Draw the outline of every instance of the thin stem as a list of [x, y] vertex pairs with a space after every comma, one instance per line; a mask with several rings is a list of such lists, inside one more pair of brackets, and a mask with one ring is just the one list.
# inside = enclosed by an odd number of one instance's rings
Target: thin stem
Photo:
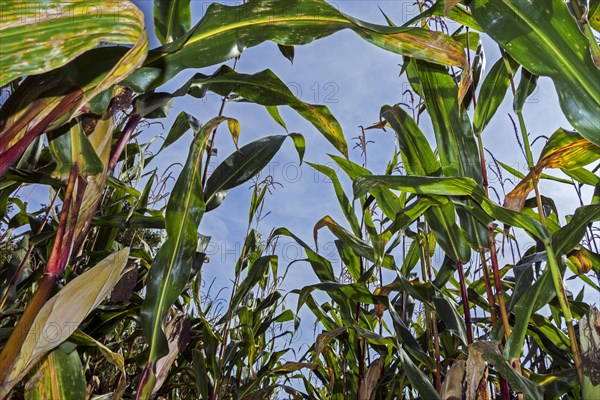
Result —
[[[433, 338], [433, 349], [436, 362], [435, 379], [435, 383], [436, 391], [441, 394], [441, 367], [442, 369], [441, 361], [439, 337], [436, 314], [434, 309], [427, 309], [430, 307], [426, 305], [426, 316], [429, 322]], [[429, 230], [426, 224], [425, 230], [424, 245], [424, 254], [426, 266], [426, 274], [423, 274], [427, 281], [432, 281], [432, 274], [431, 255], [429, 249], [429, 242], [428, 238]]]
[[468, 344], [473, 343], [473, 333], [472, 328], [471, 319], [466, 281], [464, 271], [464, 266], [462, 261], [457, 261], [459, 277], [460, 286], [464, 312], [465, 322], [467, 333], [467, 338]]
[[112, 171], [118, 162], [120, 157], [131, 137], [137, 126], [141, 122], [142, 116], [138, 113], [134, 111], [129, 118], [116, 144], [111, 153], [108, 169], [110, 171]]
[[499, 268], [496, 247], [494, 235], [494, 228], [491, 224], [488, 228], [488, 237], [490, 249], [490, 257], [492, 264], [492, 269], [494, 278], [494, 282], [496, 290], [496, 294], [498, 298], [498, 302], [502, 321], [504, 329], [504, 335], [507, 340], [511, 332], [510, 325], [508, 320], [508, 316], [506, 310], [503, 291], [501, 280], [499, 272]]
[[[40, 285], [28, 303], [21, 317], [0, 354], [0, 383], [4, 382], [7, 374], [16, 359], [37, 315], [54, 291], [57, 281], [62, 274], [70, 256], [73, 238], [73, 232], [77, 219], [80, 197], [83, 192], [82, 187], [85, 187], [79, 174], [79, 166], [75, 162], [72, 167], [64, 199], [55, 240], [51, 255], [46, 266], [45, 272]], [[75, 199], [72, 198], [75, 193]]]
[[486, 293], [488, 300], [490, 312], [490, 317], [493, 325], [495, 325], [497, 321], [496, 306], [494, 296], [492, 289], [490, 277], [488, 268], [485, 256], [485, 251], [481, 249], [480, 254], [481, 262], [481, 266], [483, 273], [484, 280]]
[[[17, 284], [17, 280], [21, 273], [35, 246], [35, 243], [30, 243], [29, 247], [18, 268], [16, 272], [11, 280], [1, 301], [0, 302], [0, 310], [4, 309], [4, 306], [13, 287]], [[52, 201], [37, 232], [37, 235], [41, 233], [46, 225], [51, 211], [58, 197], [58, 190], [53, 197]]]
[[571, 313], [566, 293], [564, 288], [562, 275], [553, 249], [550, 242], [544, 242], [548, 260], [548, 264], [559, 303], [567, 325], [569, 340], [580, 384], [583, 386], [583, 373], [581, 355], [578, 346], [575, 331], [573, 325], [573, 317]]
[[[210, 143], [208, 149], [206, 158], [206, 162], [203, 173], [202, 178], [202, 188], [204, 189], [207, 180], [209, 167], [212, 156], [212, 149], [213, 149], [216, 137], [216, 133], [218, 128], [216, 126], [211, 135]], [[223, 97], [221, 103], [220, 108], [218, 113], [218, 117], [221, 117], [223, 114], [225, 106], [227, 100], [226, 97]], [[239, 58], [239, 56], [235, 58], [232, 70], [235, 71]]]

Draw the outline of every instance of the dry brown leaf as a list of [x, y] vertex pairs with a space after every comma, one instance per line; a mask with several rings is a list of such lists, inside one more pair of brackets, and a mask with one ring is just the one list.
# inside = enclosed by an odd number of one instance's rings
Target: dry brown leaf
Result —
[[441, 395], [442, 400], [461, 400], [463, 392], [463, 382], [465, 375], [466, 364], [465, 360], [457, 360], [451, 367], [447, 374], [442, 386]]
[[458, 4], [460, 3], [460, 0], [444, 0], [444, 15], [447, 15], [450, 10]]
[[374, 396], [376, 387], [382, 372], [384, 360], [382, 358], [378, 358], [378, 359], [372, 362], [368, 369], [365, 377], [360, 388], [358, 398], [360, 400], [371, 400]]

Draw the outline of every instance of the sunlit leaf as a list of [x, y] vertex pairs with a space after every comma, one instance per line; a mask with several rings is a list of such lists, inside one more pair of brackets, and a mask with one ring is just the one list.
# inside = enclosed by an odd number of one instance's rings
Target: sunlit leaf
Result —
[[31, 400], [57, 400], [83, 398], [86, 397], [86, 385], [84, 372], [82, 362], [76, 349], [69, 352], [59, 347], [48, 354], [43, 361], [38, 364], [32, 372], [32, 376], [27, 382], [25, 386], [25, 398]]
[[248, 181], [261, 171], [272, 159], [278, 151], [287, 137], [283, 135], [277, 136], [268, 136], [243, 146], [224, 160], [221, 164], [219, 164], [207, 181], [204, 192], [204, 196], [206, 203], [206, 209], [209, 211], [219, 206], [227, 191]]
[[154, 0], [154, 27], [158, 40], [164, 45], [169, 43], [183, 36], [191, 27], [191, 17], [190, 0]]
[[267, 40], [286, 46], [306, 44], [344, 29], [350, 29], [368, 41], [389, 51], [447, 65], [463, 65], [465, 58], [463, 46], [444, 34], [419, 28], [400, 28], [377, 25], [358, 20], [341, 13], [333, 6], [322, 0], [258, 0], [235, 6], [228, 6], [215, 3], [209, 6], [201, 21], [184, 36], [167, 45], [152, 51], [144, 67], [135, 73], [128, 81], [136, 91], [144, 91], [158, 87], [186, 68], [199, 68], [217, 64], [238, 56], [247, 48], [255, 46]]
[[153, 388], [155, 380], [154, 369], [156, 361], [168, 353], [168, 342], [162, 327], [163, 318], [182, 291], [189, 277], [196, 251], [198, 240], [197, 230], [205, 210], [205, 204], [202, 194], [202, 159], [211, 131], [226, 119], [221, 117], [212, 119], [196, 134], [183, 169], [176, 182], [167, 206], [165, 220], [167, 239], [161, 247], [152, 264], [146, 287], [146, 294], [141, 310], [141, 319], [143, 331], [149, 345], [148, 360], [139, 390], [149, 395]]
[[[196, 74], [181, 88], [174, 95], [182, 95], [188, 93], [195, 97], [204, 97], [208, 90], [212, 91], [220, 95], [225, 96], [235, 93], [245, 100], [268, 107], [286, 105], [292, 108], [313, 125], [339, 151], [348, 158], [348, 147], [341, 128], [338, 122], [326, 106], [305, 103], [296, 97], [286, 85], [269, 69], [252, 75], [237, 73], [227, 66], [223, 66], [211, 76]], [[275, 110], [271, 109], [271, 113]]]
[[600, 92], [598, 84], [598, 70], [591, 59], [588, 41], [579, 28], [575, 19], [570, 13], [566, 3], [560, 0], [511, 1], [507, 0], [475, 0], [471, 5], [473, 16], [487, 34], [498, 43], [521, 65], [533, 74], [541, 76], [549, 76], [553, 81], [557, 90], [562, 110], [569, 121], [581, 135], [600, 147], [600, 113]]
[[511, 192], [506, 195], [504, 202], [505, 207], [519, 212], [523, 207], [527, 196], [534, 188], [534, 181], [539, 180], [544, 168], [560, 168], [564, 170], [572, 170], [583, 167], [599, 159], [600, 159], [600, 148], [584, 138], [575, 132], [570, 132], [561, 128], [554, 133], [544, 147], [535, 168], [523, 179], [519, 183]]

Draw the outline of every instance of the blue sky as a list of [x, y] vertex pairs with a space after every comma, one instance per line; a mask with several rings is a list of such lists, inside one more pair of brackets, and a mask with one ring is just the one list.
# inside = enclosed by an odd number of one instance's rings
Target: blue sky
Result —
[[[237, 66], [237, 72], [254, 73], [269, 68], [304, 101], [328, 106], [341, 124], [350, 148], [354, 146], [354, 139], [360, 132], [359, 125], [368, 126], [377, 122], [381, 106], [407, 101], [401, 94], [409, 86], [404, 78], [398, 78], [402, 57], [374, 47], [349, 30], [334, 35], [305, 46], [297, 47], [293, 65], [281, 55], [274, 43], [267, 43], [245, 50]], [[285, 226], [308, 243], [312, 243], [312, 228], [326, 214], [343, 224], [344, 219], [340, 212], [331, 184], [307, 165], [299, 166], [296, 152], [289, 140], [271, 163], [267, 171], [281, 184], [267, 200], [265, 210], [271, 212], [258, 226], [265, 235], [273, 228]], [[200, 232], [213, 238], [208, 251], [212, 261], [204, 266], [204, 278], [209, 284], [214, 278], [216, 287], [230, 287], [235, 262], [244, 237], [251, 192], [247, 184], [231, 191], [223, 205], [205, 216], [200, 227]], [[532, 138], [542, 135], [550, 136], [558, 127], [571, 128], [560, 111], [552, 82], [542, 77], [537, 90], [525, 106], [525, 119]], [[508, 114], [512, 112], [512, 95], [508, 95], [484, 134], [484, 143], [502, 161], [523, 172], [527, 171], [525, 158], [518, 146]], [[385, 24], [380, 8], [398, 25], [416, 14], [412, 0], [367, 1], [347, 0], [333, 2], [341, 11], [370, 22]], [[227, 103], [224, 115], [238, 119], [241, 124], [241, 144], [269, 135], [286, 133], [259, 105]], [[290, 132], [302, 132], [307, 142], [305, 160], [332, 165], [326, 153], [336, 154], [335, 150], [312, 126], [287, 107], [281, 107], [281, 112]], [[375, 173], [383, 173], [386, 165], [394, 153], [396, 144], [393, 132], [388, 128], [387, 133], [380, 130], [367, 131], [368, 139], [374, 141], [368, 148], [368, 168]], [[178, 112], [187, 111], [203, 123], [217, 115], [221, 98], [212, 94], [201, 100], [187, 97], [176, 101], [169, 117], [162, 122], [167, 131]], [[556, 201], [560, 215], [572, 213], [579, 204], [573, 188], [543, 180], [540, 191]], [[189, 148], [190, 132], [175, 145], [163, 152], [146, 168], [163, 170], [170, 164], [183, 162]], [[297, 262], [290, 270], [285, 288], [290, 289], [318, 282], [307, 264]], [[224, 127], [217, 133], [218, 163], [234, 150], [229, 134]], [[304, 257], [299, 249], [283, 242], [280, 271], [293, 259]], [[483, 38], [488, 70], [499, 57], [498, 47], [487, 38]], [[320, 236], [324, 256], [335, 255], [331, 246], [334, 238], [322, 229]], [[198, 70], [182, 72], [164, 90], [177, 88]], [[192, 1], [194, 24], [210, 2]], [[145, 13], [147, 26], [152, 28], [151, 1], [137, 1]], [[144, 133], [144, 138], [167, 133], [154, 125]], [[426, 119], [422, 127], [430, 142], [434, 143], [432, 130]], [[360, 150], [351, 150], [351, 160], [362, 163]], [[540, 153], [544, 140], [534, 144], [534, 156]], [[219, 67], [215, 66], [199, 70], [209, 75]], [[345, 180], [344, 185], [351, 198], [350, 182]], [[522, 248], [533, 240], [523, 237]], [[587, 202], [591, 196], [591, 190], [583, 193]], [[226, 4], [239, 4], [239, 1], [225, 1]], [[507, 183], [507, 193], [513, 184]]]

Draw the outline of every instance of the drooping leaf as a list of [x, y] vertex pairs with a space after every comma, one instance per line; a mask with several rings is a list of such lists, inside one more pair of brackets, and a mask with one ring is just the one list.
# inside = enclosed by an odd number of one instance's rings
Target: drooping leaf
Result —
[[354, 235], [339, 225], [330, 216], [325, 216], [315, 224], [313, 231], [314, 240], [316, 245], [318, 238], [318, 232], [321, 228], [326, 227], [340, 240], [350, 247], [359, 255], [381, 266], [392, 269], [394, 265], [393, 256], [385, 255], [382, 260], [373, 247], [360, 238]]
[[286, 58], [293, 64], [295, 51], [294, 46], [283, 45], [279, 44], [278, 47], [283, 56]]
[[410, 358], [404, 349], [400, 348], [398, 351], [402, 365], [412, 386], [425, 398], [432, 399], [441, 399], [428, 378], [414, 363]]
[[475, 341], [469, 348], [469, 353], [475, 352], [487, 362], [493, 365], [494, 367], [510, 385], [513, 390], [525, 394], [528, 399], [540, 400], [544, 399], [542, 387], [524, 377], [513, 368], [509, 362], [505, 360], [498, 349], [498, 343], [491, 341]]
[[574, 247], [578, 246], [582, 239], [589, 223], [600, 220], [600, 204], [596, 203], [579, 207], [576, 210], [569, 223], [562, 227], [552, 235], [552, 246], [558, 257], [571, 251]]
[[[447, 178], [412, 176], [359, 176], [353, 184], [355, 196], [360, 196], [381, 186], [418, 194], [441, 196], [470, 196], [486, 214], [504, 223], [525, 229], [529, 233], [543, 241], [549, 241], [550, 235], [546, 228], [533, 218], [496, 205], [488, 198], [476, 182], [469, 178]], [[465, 209], [474, 216], [481, 216], [476, 210], [453, 198], [451, 200]]]
[[446, 17], [460, 24], [470, 28], [476, 31], [483, 31], [471, 14], [471, 12], [464, 7], [458, 6], [453, 7], [446, 11], [445, 10], [445, 0], [437, 0], [432, 6], [428, 7], [422, 12], [404, 23], [403, 26], [409, 26], [414, 24], [417, 22], [425, 20], [428, 18], [441, 16]]
[[196, 118], [186, 112], [182, 111], [176, 118], [168, 132], [159, 150], [150, 157], [145, 160], [146, 164], [149, 164], [157, 155], [177, 141], [180, 138], [191, 129], [195, 133], [201, 129], [202, 125]]
[[334, 169], [324, 165], [320, 164], [306, 163], [311, 167], [328, 177], [331, 181], [339, 204], [346, 219], [350, 225], [353, 233], [356, 235], [360, 235], [361, 229], [352, 204], [345, 193], [338, 176]]
[[188, 93], [195, 97], [201, 98], [205, 96], [208, 90], [212, 91], [222, 96], [227, 96], [234, 92], [245, 100], [268, 107], [286, 105], [292, 108], [313, 125], [339, 151], [348, 158], [348, 147], [341, 128], [338, 122], [326, 106], [309, 104], [298, 99], [285, 84], [271, 70], [265, 70], [253, 75], [238, 73], [227, 66], [223, 66], [211, 76], [197, 74], [193, 77], [181, 88], [176, 91], [174, 95], [182, 95]]
[[333, 6], [322, 0], [256, 0], [235, 6], [228, 6], [215, 3], [209, 6], [200, 22], [184, 36], [167, 45], [152, 51], [144, 67], [135, 73], [127, 82], [137, 91], [141, 92], [158, 87], [186, 68], [199, 68], [217, 64], [240, 55], [243, 50], [269, 40], [281, 45], [302, 45], [344, 29], [351, 29], [368, 41], [389, 51], [448, 65], [462, 65], [465, 59], [464, 48], [445, 34], [419, 28], [400, 28], [376, 25], [355, 19], [340, 12]]
[[290, 136], [298, 153], [300, 165], [302, 164], [304, 157], [304, 156], [306, 149], [306, 141], [303, 135], [302, 135], [298, 133], [292, 133], [288, 136]]
[[[122, 374], [117, 387], [117, 392], [122, 393], [126, 390], [125, 367], [124, 355], [114, 352], [106, 346], [80, 330], [76, 330], [69, 339], [69, 342], [83, 347], [87, 346], [97, 348], [107, 361], [115, 366]], [[118, 283], [114, 288], [118, 287]], [[112, 298], [112, 292], [111, 294], [111, 300]]]
[[[372, 193], [376, 200], [378, 205], [386, 216], [391, 219], [395, 218], [397, 214], [402, 208], [397, 196], [389, 190], [382, 187], [375, 189]], [[332, 159], [346, 174], [353, 181], [359, 176], [372, 174], [369, 170], [356, 163], [344, 158], [329, 154]]]
[[522, 112], [524, 105], [527, 100], [534, 92], [537, 87], [538, 76], [533, 74], [526, 69], [521, 67], [521, 74], [519, 83], [516, 89], [513, 101], [513, 110], [517, 113]]
[[511, 192], [506, 195], [504, 202], [505, 207], [519, 212], [523, 207], [527, 196], [534, 188], [534, 181], [539, 180], [544, 168], [560, 168], [564, 170], [572, 170], [583, 167], [599, 159], [600, 159], [600, 148], [581, 136], [575, 132], [570, 132], [560, 128], [551, 137], [544, 147], [535, 168], [523, 179], [519, 183]]

